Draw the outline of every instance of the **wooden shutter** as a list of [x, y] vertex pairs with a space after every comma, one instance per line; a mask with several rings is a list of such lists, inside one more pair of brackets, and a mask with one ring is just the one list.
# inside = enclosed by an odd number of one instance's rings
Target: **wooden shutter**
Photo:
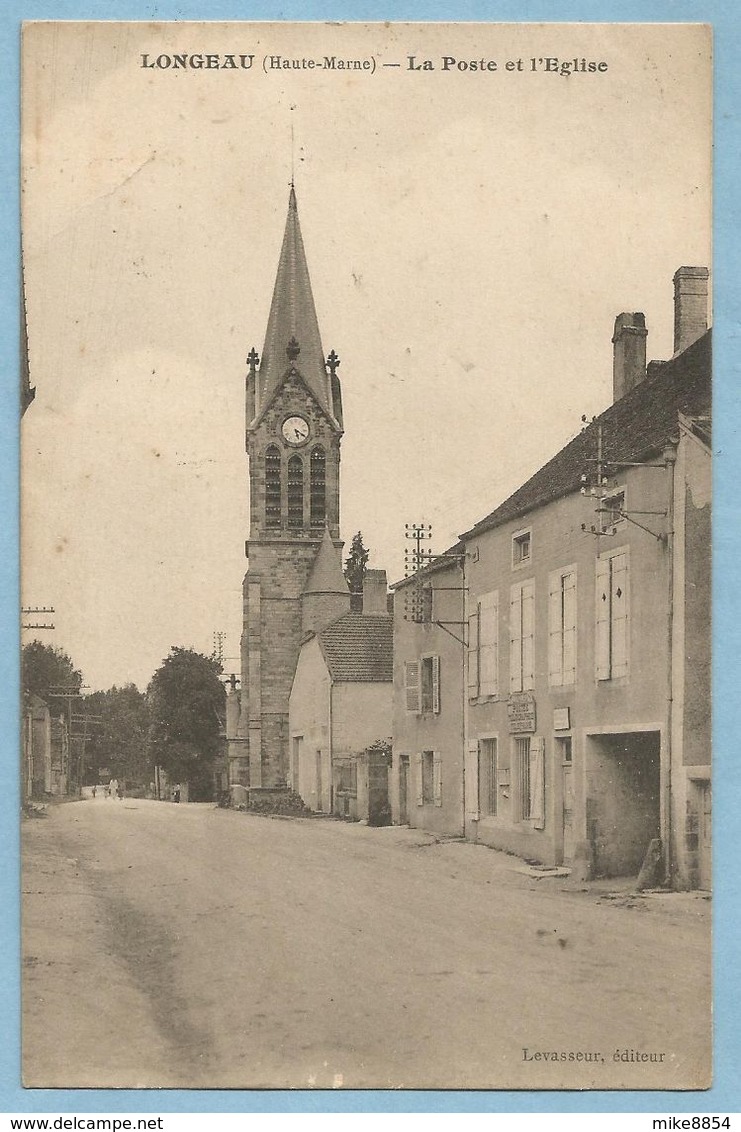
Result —
[[509, 630], [510, 644], [510, 692], [522, 691], [522, 591], [520, 585], [513, 585], [510, 592], [510, 626]]
[[438, 807], [442, 807], [442, 757], [440, 752], [435, 751], [433, 754], [433, 797], [434, 805]]
[[576, 573], [575, 569], [563, 575], [563, 676], [562, 681], [564, 685], [576, 683], [576, 646], [577, 602]]
[[522, 584], [522, 690], [532, 690], [534, 686], [534, 582], [530, 581]]
[[498, 694], [498, 593], [495, 591], [482, 596], [479, 606], [479, 692], [482, 696]]
[[545, 748], [544, 738], [540, 736], [532, 736], [530, 744], [530, 811], [529, 816], [534, 828], [541, 829], [545, 827]]
[[415, 752], [413, 758], [416, 794], [416, 803], [418, 807], [422, 806], [424, 801], [423, 797], [422, 752]]
[[479, 609], [477, 605], [477, 611], [469, 616], [468, 621], [468, 689], [469, 698], [476, 698], [479, 693]]
[[596, 562], [596, 618], [595, 651], [596, 676], [597, 680], [605, 680], [610, 678], [610, 613], [611, 597], [610, 576], [610, 560], [598, 558]]
[[405, 705], [407, 713], [419, 714], [421, 710], [421, 692], [420, 669], [419, 662], [404, 662]]
[[432, 711], [436, 714], [440, 714], [440, 657], [436, 655], [431, 658], [432, 678]]
[[479, 783], [479, 742], [474, 739], [468, 741], [465, 758], [465, 813], [466, 821], [478, 821], [480, 814]]
[[612, 619], [611, 634], [611, 676], [615, 678], [627, 675], [628, 669], [628, 569], [627, 554], [621, 553], [613, 556], [611, 560], [611, 615]]
[[549, 577], [548, 612], [549, 622], [549, 683], [553, 686], [558, 686], [564, 683], [563, 647], [564, 637], [562, 587], [563, 581], [561, 573], [552, 573]]

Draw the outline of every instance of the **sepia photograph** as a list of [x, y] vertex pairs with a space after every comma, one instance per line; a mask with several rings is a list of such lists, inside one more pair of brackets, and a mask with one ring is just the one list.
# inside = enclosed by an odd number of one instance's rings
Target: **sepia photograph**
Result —
[[311, 1090], [703, 1090], [712, 1087], [711, 589], [712, 31], [706, 24], [124, 22], [51, 20], [23, 24], [21, 106], [22, 1085], [27, 1089]]

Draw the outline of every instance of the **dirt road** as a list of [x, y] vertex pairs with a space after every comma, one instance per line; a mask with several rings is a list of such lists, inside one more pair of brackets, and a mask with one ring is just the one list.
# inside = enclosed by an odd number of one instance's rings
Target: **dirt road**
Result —
[[53, 807], [46, 819], [23, 822], [24, 1083], [28, 1086], [384, 1088], [702, 1087], [709, 1082], [709, 902], [695, 893], [629, 899], [575, 890], [561, 879], [535, 880], [517, 873], [518, 859], [462, 842], [441, 842], [408, 828], [375, 829], [320, 819], [271, 819], [203, 806], [99, 799]]

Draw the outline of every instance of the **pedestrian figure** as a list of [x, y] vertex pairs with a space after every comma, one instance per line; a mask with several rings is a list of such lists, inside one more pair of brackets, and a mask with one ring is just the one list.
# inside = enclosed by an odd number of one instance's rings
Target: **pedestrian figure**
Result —
[[96, 785], [92, 785], [92, 798], [95, 799], [96, 797]]
[[173, 802], [178, 803], [180, 802], [181, 792], [181, 787], [179, 783], [174, 786], [173, 792]]
[[107, 801], [110, 795], [110, 785], [106, 784], [104, 788], [104, 795]]
[[118, 796], [119, 800], [123, 800], [124, 794], [123, 784], [119, 784], [118, 789]]
[[118, 783], [116, 779], [112, 778], [109, 784], [109, 792], [110, 796], [115, 800], [118, 794]]

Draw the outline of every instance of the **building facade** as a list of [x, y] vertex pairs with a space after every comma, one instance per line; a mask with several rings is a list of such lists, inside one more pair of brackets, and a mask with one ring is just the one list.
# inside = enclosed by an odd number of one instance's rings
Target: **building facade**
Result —
[[[401, 772], [401, 752], [409, 748], [415, 790], [425, 752], [432, 752], [433, 798], [445, 766], [455, 764], [455, 735], [462, 768], [450, 811], [437, 799], [438, 819], [428, 825], [547, 864], [569, 866], [583, 877], [637, 875], [650, 850], [661, 856], [660, 880], [682, 887], [710, 885], [710, 334], [707, 330], [707, 270], [682, 267], [675, 277], [675, 355], [668, 362], [646, 364], [646, 321], [640, 312], [618, 315], [614, 336], [614, 403], [503, 503], [460, 538], [465, 555], [465, 660], [453, 648], [437, 607], [447, 588], [439, 583], [451, 569], [427, 573], [432, 595], [421, 624], [405, 629], [397, 616], [394, 733], [395, 780]], [[414, 654], [439, 657], [440, 684], [455, 684], [456, 663], [466, 683], [457, 708], [441, 697], [430, 713], [409, 694], [408, 668]], [[409, 821], [423, 824], [426, 792], [422, 781], [422, 801]], [[397, 803], [394, 820], [404, 821], [403, 807]]]
[[330, 623], [308, 633], [302, 645], [290, 696], [289, 723], [291, 746], [290, 783], [311, 810], [359, 820], [369, 820], [384, 807], [383, 780], [386, 776], [386, 761], [367, 752], [380, 741], [390, 743], [391, 729], [393, 621], [386, 608], [386, 577], [384, 571], [369, 571], [375, 584], [366, 575], [363, 612], [353, 613], [348, 609]]

